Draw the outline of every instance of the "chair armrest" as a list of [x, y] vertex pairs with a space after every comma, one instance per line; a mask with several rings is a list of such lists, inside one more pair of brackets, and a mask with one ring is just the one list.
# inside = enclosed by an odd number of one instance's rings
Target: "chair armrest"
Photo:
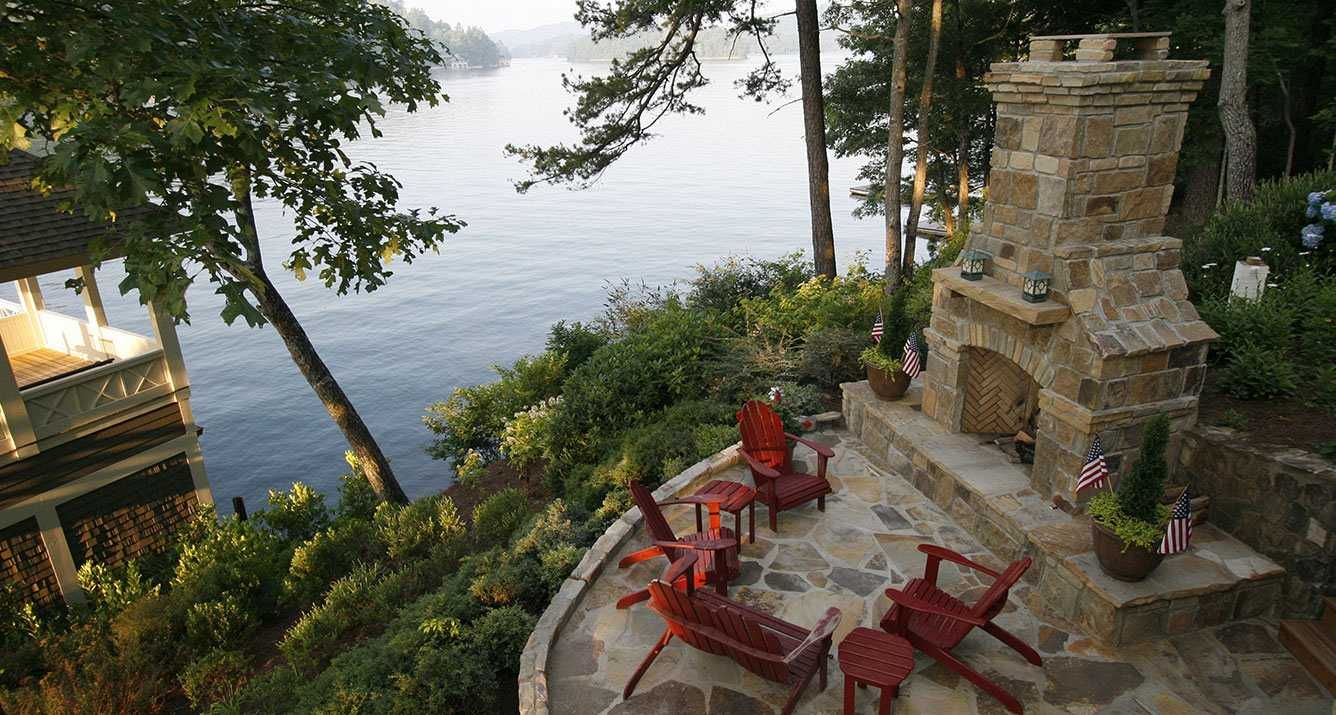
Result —
[[1000, 573], [992, 569], [971, 560], [951, 550], [931, 544], [920, 544], [917, 549], [926, 555], [963, 565], [986, 574], [995, 579], [1000, 578]]
[[721, 505], [727, 498], [714, 494], [706, 494], [704, 495], [692, 495], [680, 497], [675, 499], [658, 502], [658, 506], [683, 505]]
[[790, 663], [810, 648], [818, 645], [823, 641], [830, 641], [841, 620], [842, 614], [838, 608], [830, 607], [809, 633], [807, 637], [785, 656], [784, 663]]
[[724, 550], [730, 548], [736, 548], [738, 544], [736, 539], [713, 539], [691, 542], [678, 542], [656, 541], [655, 545], [666, 550], [669, 549], [682, 549], [694, 551], [713, 551]]
[[777, 479], [781, 475], [778, 471], [762, 463], [745, 450], [738, 450], [755, 474], [762, 477], [770, 479]]
[[661, 580], [671, 585], [684, 575], [689, 576], [688, 587], [688, 594], [693, 590], [694, 578], [690, 577], [699, 558], [696, 553], [689, 551], [681, 557], [673, 561], [665, 572]]
[[976, 626], [984, 626], [987, 621], [964, 614], [953, 612], [917, 598], [897, 589], [888, 588], [884, 591], [888, 598], [896, 604], [914, 611], [935, 615], [960, 621]]
[[830, 458], [834, 456], [833, 449], [828, 446], [787, 433], [784, 434], [786, 438], [804, 445], [814, 450], [820, 456]]

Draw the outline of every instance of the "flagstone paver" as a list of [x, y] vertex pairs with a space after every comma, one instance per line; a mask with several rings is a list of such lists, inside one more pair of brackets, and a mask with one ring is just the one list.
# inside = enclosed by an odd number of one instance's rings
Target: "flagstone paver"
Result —
[[[1046, 595], [1024, 582], [1016, 587], [999, 623], [1039, 649], [1046, 665], [1038, 669], [983, 633], [971, 634], [956, 653], [986, 676], [1005, 685], [1033, 713], [1243, 713], [1332, 714], [1333, 700], [1276, 641], [1276, 623], [1267, 617], [1240, 621], [1171, 638], [1163, 637], [1114, 648], [1090, 638], [1045, 607]], [[823, 515], [813, 505], [781, 514], [779, 534], [771, 534], [759, 512], [757, 543], [742, 546], [743, 571], [730, 590], [730, 597], [800, 625], [812, 625], [830, 605], [843, 610], [835, 644], [857, 625], [875, 627], [889, 604], [882, 591], [921, 574], [924, 562], [919, 543], [939, 543], [994, 567], [1004, 564], [901, 476], [870, 465], [859, 442], [842, 429], [819, 433], [837, 452], [830, 466], [835, 490]], [[663, 622], [643, 604], [617, 611], [614, 601], [660, 575], [663, 560], [651, 560], [623, 570], [611, 565], [592, 581], [549, 651], [548, 702], [553, 715], [594, 715], [603, 713], [744, 714], [778, 713], [788, 689], [754, 676], [726, 658], [704, 654], [674, 640], [648, 670], [631, 699], [623, 701], [620, 690], [663, 630]], [[1005, 709], [958, 676], [919, 653], [917, 668], [901, 689], [894, 711], [901, 714], [1002, 713]], [[832, 656], [828, 689], [817, 694], [815, 680], [797, 709], [799, 713], [840, 713], [843, 681]], [[943, 563], [938, 583], [968, 601], [987, 587], [973, 572]], [[672, 527], [685, 533], [695, 527], [690, 509], [669, 508]], [[610, 562], [648, 544], [638, 528]], [[859, 712], [874, 711], [876, 690], [859, 690]], [[712, 477], [751, 481], [741, 467]]]

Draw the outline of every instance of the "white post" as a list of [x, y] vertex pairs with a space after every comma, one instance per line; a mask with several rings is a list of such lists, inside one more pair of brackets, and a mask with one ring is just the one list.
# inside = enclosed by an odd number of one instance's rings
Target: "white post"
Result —
[[1232, 295], [1245, 300], [1254, 301], [1260, 299], [1266, 287], [1266, 282], [1269, 275], [1269, 268], [1260, 257], [1249, 257], [1244, 261], [1236, 261], [1231, 288]]
[[45, 308], [44, 300], [41, 289], [36, 277], [29, 277], [16, 280], [19, 302], [28, 318], [32, 334], [36, 343], [41, 346], [46, 346], [45, 337], [40, 314]]
[[76, 568], [54, 505], [48, 505], [38, 510], [36, 517], [46, 551], [59, 587], [65, 600], [70, 603], [81, 603], [85, 601], [85, 595], [78, 581]]
[[19, 458], [25, 458], [37, 452], [35, 432], [23, 398], [21, 394], [2, 338], [0, 340], [0, 407], [14, 450]]
[[85, 311], [86, 320], [90, 327], [90, 333], [92, 340], [96, 343], [95, 348], [100, 353], [110, 353], [104, 349], [104, 341], [101, 330], [109, 325], [105, 310], [92, 266], [84, 265], [75, 268], [76, 276], [83, 281], [83, 289], [81, 293]]
[[154, 333], [163, 352], [173, 390], [180, 390], [189, 386], [189, 380], [173, 318], [150, 302], [148, 310]]

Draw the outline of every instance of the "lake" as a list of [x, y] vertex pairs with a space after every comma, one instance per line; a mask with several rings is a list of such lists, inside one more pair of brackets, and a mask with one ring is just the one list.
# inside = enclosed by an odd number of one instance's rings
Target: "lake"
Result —
[[[420, 421], [426, 407], [458, 387], [492, 379], [491, 366], [542, 350], [549, 325], [558, 320], [588, 320], [601, 313], [606, 283], [625, 277], [653, 285], [691, 278], [694, 266], [730, 255], [776, 256], [810, 248], [809, 216], [800, 105], [780, 108], [737, 98], [733, 84], [753, 62], [708, 62], [706, 72], [713, 82], [696, 97], [706, 115], [670, 118], [661, 123], [660, 137], [634, 150], [585, 192], [543, 185], [521, 196], [511, 187], [523, 168], [501, 151], [506, 143], [552, 143], [574, 135], [561, 113], [571, 100], [559, 82], [569, 63], [558, 60], [521, 60], [495, 71], [439, 74], [450, 102], [415, 114], [393, 111], [380, 123], [385, 137], [356, 143], [348, 152], [356, 159], [372, 161], [401, 180], [403, 206], [437, 206], [469, 222], [439, 253], [399, 267], [387, 285], [374, 293], [339, 297], [314, 280], [300, 282], [279, 268], [293, 233], [290, 222], [273, 203], [256, 206], [269, 269], [316, 346], [392, 461], [398, 479], [411, 498], [444, 489], [451, 479], [450, 467], [423, 452], [432, 437]], [[332, 494], [344, 469], [344, 441], [272, 330], [225, 325], [218, 316], [221, 301], [202, 283], [189, 293], [192, 323], [180, 327], [197, 421], [207, 429], [202, 439], [208, 475], [222, 512], [238, 494], [253, 508], [261, 508], [267, 490], [301, 480]], [[836, 244], [841, 270], [862, 250], [877, 264], [883, 240], [882, 220], [851, 217], [857, 161], [831, 160], [831, 190]], [[112, 324], [150, 335], [147, 319], [133, 297], [115, 296], [122, 269], [111, 262], [98, 273]], [[50, 307], [81, 316], [78, 297], [62, 287], [59, 275], [42, 279]], [[797, 57], [780, 58], [789, 76], [797, 76]], [[585, 75], [602, 71], [607, 65], [575, 65]], [[838, 57], [825, 56], [824, 70], [833, 70]]]

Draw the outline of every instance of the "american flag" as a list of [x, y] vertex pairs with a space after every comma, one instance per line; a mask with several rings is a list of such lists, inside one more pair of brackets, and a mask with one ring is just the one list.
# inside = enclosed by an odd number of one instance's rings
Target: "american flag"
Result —
[[1159, 554], [1175, 554], [1183, 552], [1188, 548], [1192, 533], [1192, 520], [1189, 491], [1186, 487], [1172, 507], [1171, 516], [1163, 539], [1159, 548]]
[[872, 326], [871, 333], [871, 337], [875, 343], [879, 343], [882, 338], [884, 330], [884, 324], [883, 317], [880, 311]]
[[912, 331], [904, 346], [904, 353], [902, 363], [902, 371], [912, 379], [922, 372], [917, 336]]
[[1076, 489], [1078, 492], [1090, 486], [1099, 486], [1103, 484], [1108, 476], [1109, 471], [1100, 439], [1097, 434], [1093, 439], [1088, 452], [1084, 466], [1080, 475]]

